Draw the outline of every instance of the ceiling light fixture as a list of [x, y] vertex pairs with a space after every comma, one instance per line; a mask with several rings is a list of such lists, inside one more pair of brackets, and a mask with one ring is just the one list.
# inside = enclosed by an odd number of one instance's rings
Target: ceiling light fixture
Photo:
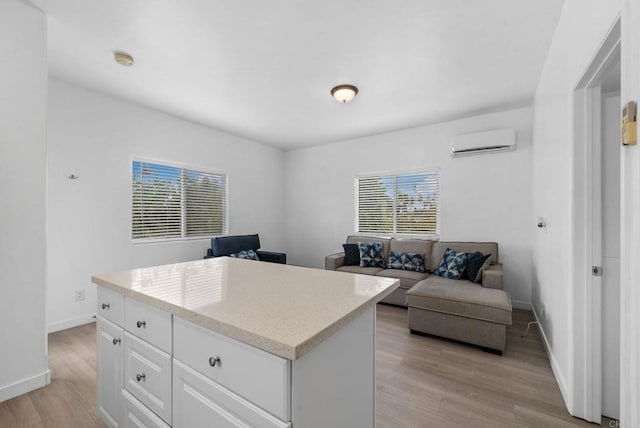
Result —
[[356, 86], [345, 84], [346, 85], [341, 85], [334, 87], [331, 91], [332, 96], [339, 102], [345, 104], [351, 101], [355, 97], [358, 92], [358, 88]]
[[114, 52], [114, 58], [117, 63], [124, 66], [131, 66], [134, 64], [134, 60], [132, 56], [124, 52]]

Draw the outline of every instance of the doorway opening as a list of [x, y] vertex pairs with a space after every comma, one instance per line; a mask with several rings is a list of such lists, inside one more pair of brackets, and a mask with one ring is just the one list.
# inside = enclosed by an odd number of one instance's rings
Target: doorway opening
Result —
[[573, 240], [572, 323], [573, 341], [571, 360], [573, 364], [572, 380], [573, 388], [573, 414], [592, 422], [600, 423], [603, 416], [619, 420], [620, 402], [620, 271], [620, 203], [621, 171], [620, 114], [621, 109], [620, 90], [621, 77], [620, 18], [611, 29], [576, 87], [574, 103], [573, 190]]

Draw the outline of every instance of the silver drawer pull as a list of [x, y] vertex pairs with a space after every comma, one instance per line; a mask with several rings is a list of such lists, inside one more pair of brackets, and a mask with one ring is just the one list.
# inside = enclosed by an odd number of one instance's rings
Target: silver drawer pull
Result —
[[139, 328], [145, 327], [146, 329], [146, 322], [144, 321], [137, 321], [136, 325], [137, 325], [138, 329]]
[[121, 339], [117, 338], [113, 338], [112, 342], [114, 346], [115, 345], [116, 345], [120, 343], [121, 341]]
[[106, 310], [110, 308], [110, 305], [107, 303], [103, 303], [101, 306], [103, 310]]
[[142, 382], [140, 381], [145, 380], [146, 375], [143, 373], [142, 374], [138, 374], [136, 375], [136, 379], [138, 382]]
[[215, 367], [218, 363], [218, 366], [221, 362], [220, 357], [218, 356], [214, 357], [210, 357], [209, 360], [209, 364], [211, 367]]

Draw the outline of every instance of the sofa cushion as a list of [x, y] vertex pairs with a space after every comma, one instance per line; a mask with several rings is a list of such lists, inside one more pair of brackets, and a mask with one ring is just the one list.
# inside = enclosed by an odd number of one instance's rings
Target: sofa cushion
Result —
[[389, 245], [390, 239], [388, 238], [367, 236], [355, 235], [349, 235], [347, 238], [346, 243], [370, 242], [382, 242], [383, 246], [383, 256], [384, 260], [388, 260]]
[[432, 271], [437, 268], [439, 263], [447, 248], [449, 248], [457, 252], [466, 252], [470, 253], [479, 252], [483, 254], [491, 254], [490, 263], [494, 264], [499, 262], [498, 251], [498, 244], [494, 242], [449, 242], [442, 241], [438, 242], [434, 242], [431, 254], [431, 260], [428, 264], [427, 269]]
[[481, 282], [482, 278], [482, 270], [488, 266], [490, 262], [490, 258], [491, 254], [484, 255], [478, 251], [474, 253], [468, 253], [468, 262], [467, 267], [465, 271], [464, 277], [470, 281], [477, 283]]
[[379, 272], [384, 268], [376, 267], [370, 267], [350, 266], [341, 266], [336, 269], [337, 271], [369, 275], [375, 275]]
[[448, 248], [447, 248], [437, 268], [433, 272], [435, 275], [456, 280], [461, 278], [468, 264], [468, 254], [464, 252], [457, 252]]
[[358, 242], [358, 244], [360, 255], [360, 267], [384, 267], [383, 244], [382, 242]]
[[453, 280], [431, 275], [428, 279], [419, 282], [407, 291], [407, 305], [416, 308], [503, 324], [511, 325], [511, 303], [508, 295], [505, 291], [497, 289], [488, 289], [465, 280]]
[[425, 262], [423, 254], [389, 251], [389, 259], [386, 267], [389, 269], [393, 269], [406, 270], [424, 273], [425, 271]]
[[345, 254], [344, 265], [351, 266], [356, 265], [360, 266], [360, 252], [359, 248], [357, 244], [343, 244], [344, 254]]
[[415, 253], [424, 255], [425, 264], [428, 265], [430, 262], [431, 254], [434, 241], [418, 239], [405, 239], [391, 238], [389, 245], [389, 251], [408, 253]]
[[423, 273], [411, 271], [404, 270], [390, 269], [383, 269], [374, 274], [377, 276], [386, 277], [400, 279], [400, 288], [406, 289], [410, 288], [418, 282], [423, 280], [429, 277], [429, 273]]

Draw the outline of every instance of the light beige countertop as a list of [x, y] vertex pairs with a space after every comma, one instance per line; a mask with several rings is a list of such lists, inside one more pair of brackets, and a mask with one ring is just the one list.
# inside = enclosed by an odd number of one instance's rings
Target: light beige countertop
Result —
[[91, 278], [94, 283], [153, 306], [232, 338], [288, 359], [295, 360], [392, 292], [399, 286], [399, 280], [386, 278], [223, 257], [96, 275]]

